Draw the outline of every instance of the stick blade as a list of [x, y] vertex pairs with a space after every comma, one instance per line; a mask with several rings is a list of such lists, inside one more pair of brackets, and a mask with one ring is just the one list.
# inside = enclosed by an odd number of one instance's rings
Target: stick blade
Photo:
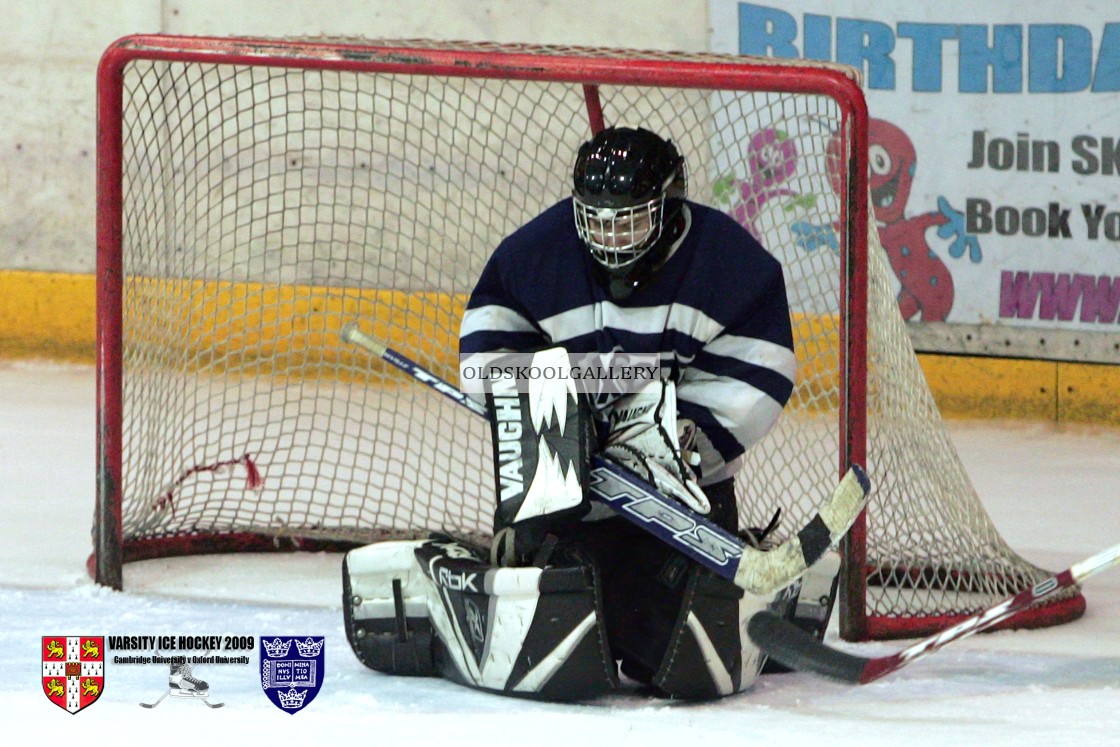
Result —
[[748, 623], [747, 631], [750, 639], [771, 657], [793, 670], [812, 672], [848, 683], [857, 684], [865, 681], [864, 676], [869, 659], [839, 651], [827, 646], [793, 623], [768, 611], [761, 611], [752, 616]]

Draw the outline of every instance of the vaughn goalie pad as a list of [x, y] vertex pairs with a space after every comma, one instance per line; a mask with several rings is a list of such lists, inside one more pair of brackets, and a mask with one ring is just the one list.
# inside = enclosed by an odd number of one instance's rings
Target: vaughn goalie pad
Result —
[[494, 530], [514, 529], [516, 563], [526, 563], [540, 546], [546, 534], [574, 526], [590, 509], [588, 493], [593, 426], [586, 394], [577, 391], [567, 352], [562, 347], [533, 352], [530, 364], [523, 367], [525, 379], [512, 370], [510, 377], [490, 379], [486, 397], [491, 426], [497, 499]]
[[498, 693], [558, 701], [594, 698], [617, 686], [615, 667], [609, 651], [600, 609], [597, 576], [591, 567], [580, 565], [497, 569], [487, 562], [481, 549], [443, 537], [426, 541], [388, 542], [362, 547], [347, 554], [343, 570], [343, 604], [347, 637], [357, 657], [368, 667], [390, 674], [441, 676], [464, 685]]

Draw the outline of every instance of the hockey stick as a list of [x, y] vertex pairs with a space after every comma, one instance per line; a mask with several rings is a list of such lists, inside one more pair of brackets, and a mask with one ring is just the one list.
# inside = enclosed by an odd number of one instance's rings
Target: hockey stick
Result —
[[864, 684], [877, 680], [953, 642], [990, 628], [1058, 592], [1078, 585], [1094, 575], [1120, 563], [1120, 543], [1075, 564], [1070, 568], [1046, 579], [1000, 603], [892, 654], [876, 657], [866, 657], [845, 653], [825, 645], [790, 622], [766, 611], [755, 614], [748, 623], [748, 635], [763, 651], [792, 669], [809, 671], [851, 683]]
[[[831, 547], [838, 543], [862, 511], [867, 502], [870, 483], [861, 467], [853, 466], [812, 520], [790, 539], [767, 551], [757, 549], [678, 502], [664, 496], [655, 488], [620, 466], [597, 455], [592, 460], [590, 494], [592, 498], [717, 574], [752, 594], [771, 594], [795, 581]], [[489, 417], [485, 407], [411, 360], [360, 331], [355, 324], [349, 323], [339, 332], [343, 341], [359, 346], [480, 416]]]
[[158, 698], [155, 702], [151, 703], [146, 703], [142, 702], [138, 704], [145, 708], [150, 709], [154, 708], [162, 702], [170, 693], [172, 689], [168, 689], [165, 693]]
[[[207, 699], [209, 695], [201, 696], [187, 696], [177, 695], [172, 698], [188, 698], [194, 700], [198, 700], [211, 709], [217, 709], [223, 707], [225, 703], [210, 703]], [[152, 709], [159, 705], [168, 695], [172, 693], [172, 689], [169, 689], [153, 703], [139, 703], [140, 706], [148, 709]]]

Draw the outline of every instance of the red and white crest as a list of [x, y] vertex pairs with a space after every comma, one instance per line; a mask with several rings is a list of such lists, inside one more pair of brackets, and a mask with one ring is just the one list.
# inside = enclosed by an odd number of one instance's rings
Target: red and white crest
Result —
[[42, 636], [42, 687], [49, 700], [71, 713], [76, 713], [95, 702], [103, 692], [105, 679], [104, 654], [104, 638], [100, 636]]

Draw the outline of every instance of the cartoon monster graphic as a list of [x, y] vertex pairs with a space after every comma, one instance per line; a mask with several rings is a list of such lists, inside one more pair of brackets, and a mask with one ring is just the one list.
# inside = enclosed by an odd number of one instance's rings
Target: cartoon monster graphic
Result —
[[741, 200], [730, 212], [733, 218], [754, 235], [756, 239], [761, 235], [755, 223], [765, 204], [772, 199], [785, 196], [798, 196], [796, 192], [782, 186], [796, 174], [798, 166], [798, 152], [795, 142], [774, 128], [768, 128], [752, 134], [747, 151], [748, 177], [738, 183]]
[[920, 316], [922, 321], [945, 321], [952, 307], [955, 295], [952, 277], [946, 265], [929, 245], [925, 235], [928, 228], [945, 224], [948, 219], [944, 214], [933, 212], [907, 218], [904, 212], [909, 199], [917, 164], [917, 155], [911, 139], [902, 129], [884, 120], [872, 119], [869, 123], [869, 160], [872, 203], [881, 242], [887, 254], [893, 271], [902, 286], [897, 298], [904, 320]]
[[[880, 239], [892, 269], [901, 286], [897, 300], [904, 319], [917, 319], [927, 322], [946, 320], [955, 300], [953, 279], [945, 263], [929, 245], [925, 235], [928, 229], [936, 226], [938, 237], [952, 240], [947, 251], [952, 258], [959, 258], [967, 251], [972, 262], [980, 263], [982, 254], [978, 239], [967, 233], [964, 214], [951, 206], [945, 196], [937, 199], [937, 211], [906, 218], [905, 213], [916, 171], [917, 157], [911, 138], [900, 128], [886, 120], [870, 119], [868, 133], [869, 177], [872, 205]], [[832, 188], [839, 194], [840, 142], [834, 137], [829, 144], [829, 166]]]
[[[868, 134], [871, 201], [882, 244], [901, 287], [897, 300], [903, 318], [925, 321], [945, 321], [954, 303], [954, 281], [946, 265], [925, 239], [928, 228], [936, 227], [938, 237], [951, 240], [947, 253], [956, 259], [967, 251], [972, 262], [982, 261], [978, 238], [967, 234], [963, 213], [951, 207], [945, 197], [938, 197], [938, 210], [911, 217], [904, 215], [916, 173], [917, 155], [911, 139], [902, 129], [885, 120], [870, 119]], [[791, 189], [798, 174], [800, 156], [796, 141], [782, 130], [771, 127], [755, 132], [749, 139], [746, 156], [748, 175], [742, 179], [729, 174], [712, 185], [715, 199], [730, 204], [729, 214], [757, 238], [763, 235], [759, 221], [768, 202], [780, 197], [783, 210], [812, 209], [818, 197], [810, 192], [803, 194]], [[839, 227], [802, 220], [788, 223], [797, 245], [810, 252], [824, 246], [839, 251]], [[841, 141], [834, 135], [829, 138], [827, 158], [831, 189], [840, 195]]]

